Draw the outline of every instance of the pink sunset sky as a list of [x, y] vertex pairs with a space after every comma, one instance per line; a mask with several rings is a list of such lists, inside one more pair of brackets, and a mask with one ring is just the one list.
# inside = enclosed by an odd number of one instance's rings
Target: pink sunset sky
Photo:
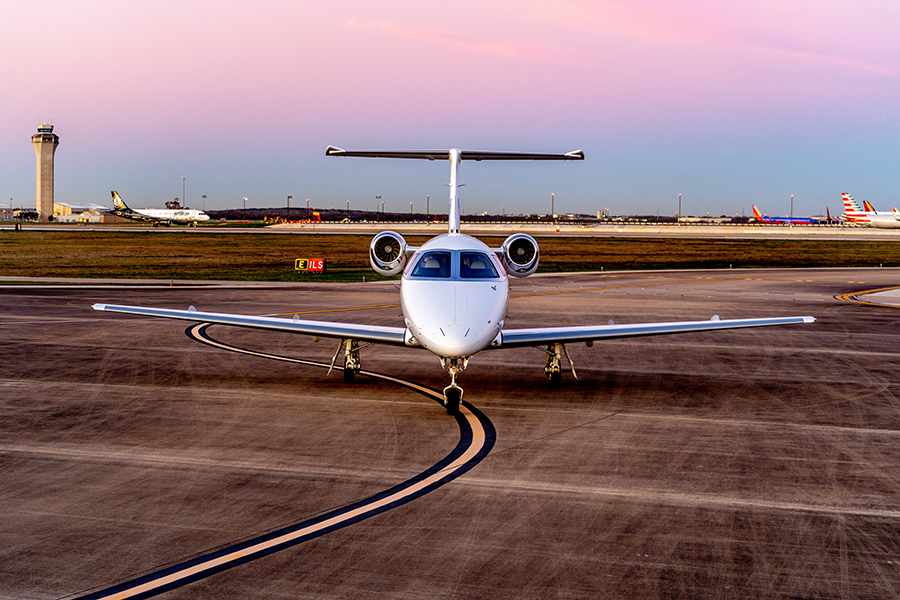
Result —
[[102, 1], [50, 2], [5, 2], [0, 9], [0, 203], [31, 207], [35, 194], [35, 157], [29, 140], [41, 120], [50, 120], [61, 139], [56, 158], [56, 197], [60, 201], [105, 203], [114, 188], [135, 207], [158, 207], [180, 194], [185, 176], [188, 205], [210, 209], [241, 206], [283, 206], [289, 193], [294, 204], [372, 209], [379, 193], [389, 210], [422, 210], [428, 193], [433, 211], [446, 211], [448, 166], [429, 162], [325, 158], [328, 143], [350, 149], [461, 148], [485, 150], [586, 151], [584, 163], [464, 163], [462, 200], [464, 212], [549, 212], [550, 192], [555, 192], [557, 212], [675, 213], [682, 192], [685, 214], [749, 214], [752, 203], [771, 214], [787, 214], [792, 193], [796, 215], [838, 210], [842, 190], [884, 209], [900, 205], [900, 37], [900, 3], [893, 1], [814, 1], [509, 0], [443, 3], [415, 1]]

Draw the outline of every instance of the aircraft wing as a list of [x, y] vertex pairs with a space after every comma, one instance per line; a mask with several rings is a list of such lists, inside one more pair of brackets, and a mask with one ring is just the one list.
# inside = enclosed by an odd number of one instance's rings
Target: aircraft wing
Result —
[[191, 307], [187, 310], [176, 310], [156, 308], [102, 304], [91, 305], [96, 310], [191, 321], [287, 332], [342, 339], [350, 338], [363, 341], [400, 345], [405, 345], [406, 328], [304, 320], [273, 317], [240, 315], [221, 313], [201, 312]]
[[600, 326], [582, 326], [518, 329], [502, 329], [501, 334], [501, 343], [491, 348], [502, 348], [532, 346], [556, 343], [571, 343], [623, 338], [743, 328], [810, 323], [814, 322], [816, 318], [809, 316], [721, 320], [716, 317], [708, 321], [631, 324], [616, 324]]

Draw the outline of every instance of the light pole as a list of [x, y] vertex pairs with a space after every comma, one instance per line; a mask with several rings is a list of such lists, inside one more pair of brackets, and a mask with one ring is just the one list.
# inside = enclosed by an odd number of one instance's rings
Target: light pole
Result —
[[287, 195], [287, 221], [290, 222], [290, 200], [292, 199], [292, 195]]
[[794, 196], [795, 195], [791, 194], [790, 199], [791, 199], [790, 218], [790, 225], [792, 228], [793, 224], [793, 200]]
[[349, 199], [345, 202], [347, 202], [347, 218], [349, 222], [350, 216], [350, 201]]
[[205, 211], [205, 201], [207, 197], [208, 196], [204, 194], [200, 197], [202, 197], [202, 201], [203, 211]]
[[[376, 210], [377, 212], [378, 205], [378, 201], [381, 199], [381, 195], [377, 194], [375, 195], [376, 205]], [[383, 221], [384, 206], [384, 202], [382, 202], [381, 205], [382, 208], [381, 213], [381, 220]]]
[[183, 187], [182, 202], [184, 202], [184, 206], [186, 207], [185, 188], [185, 178], [184, 176], [182, 177], [183, 183]]
[[680, 222], [681, 207], [682, 195], [683, 194], [679, 193], [679, 200], [678, 211], [676, 219], [676, 223]]
[[551, 221], [555, 223], [555, 193], [551, 193]]
[[411, 200], [410, 205], [410, 220], [412, 220], [413, 214], [413, 203]]
[[309, 200], [308, 198], [306, 199], [307, 217], [310, 221], [311, 220], [311, 216], [309, 210]]
[[427, 195], [426, 196], [426, 216], [430, 216], [430, 194], [429, 194]]
[[242, 212], [243, 220], [247, 221], [246, 220], [246, 205], [247, 197], [243, 197], [243, 214]]

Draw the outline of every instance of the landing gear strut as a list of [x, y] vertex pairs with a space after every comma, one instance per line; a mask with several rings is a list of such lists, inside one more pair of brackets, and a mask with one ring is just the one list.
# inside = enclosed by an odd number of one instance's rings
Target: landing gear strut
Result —
[[359, 355], [359, 350], [373, 344], [369, 343], [361, 344], [356, 340], [352, 339], [343, 339], [340, 344], [332, 360], [331, 366], [328, 373], [333, 369], [336, 359], [342, 348], [344, 351], [344, 356], [343, 379], [344, 383], [353, 383], [356, 375], [361, 369], [361, 363]]
[[566, 357], [573, 376], [577, 381], [577, 375], [572, 361], [564, 344], [558, 343], [548, 344], [548, 349], [536, 348], [548, 354], [544, 371], [550, 383], [550, 387], [559, 387], [561, 384], [561, 362], [563, 354]]
[[463, 389], [456, 384], [456, 376], [466, 368], [468, 361], [468, 357], [462, 358], [451, 358], [449, 359], [441, 357], [441, 362], [442, 366], [447, 368], [451, 375], [451, 383], [443, 390], [444, 396], [444, 403], [448, 414], [454, 415], [458, 413], [463, 394]]

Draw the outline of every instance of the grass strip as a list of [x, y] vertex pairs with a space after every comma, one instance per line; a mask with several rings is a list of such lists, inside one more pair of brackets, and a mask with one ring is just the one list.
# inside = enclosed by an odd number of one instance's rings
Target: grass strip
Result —
[[[372, 271], [368, 259], [368, 246], [373, 236], [364, 235], [191, 233], [88, 231], [1, 231], [0, 236], [0, 279], [5, 276], [173, 279], [271, 281], [353, 281], [385, 279]], [[538, 238], [541, 251], [540, 272], [563, 272], [668, 269], [856, 267], [900, 266], [900, 241], [774, 240], [592, 237], [554, 237]], [[328, 272], [320, 274], [293, 271], [295, 258], [324, 258]], [[499, 247], [505, 237], [480, 237], [490, 247]], [[411, 236], [406, 240], [413, 246], [423, 243], [428, 236]]]

